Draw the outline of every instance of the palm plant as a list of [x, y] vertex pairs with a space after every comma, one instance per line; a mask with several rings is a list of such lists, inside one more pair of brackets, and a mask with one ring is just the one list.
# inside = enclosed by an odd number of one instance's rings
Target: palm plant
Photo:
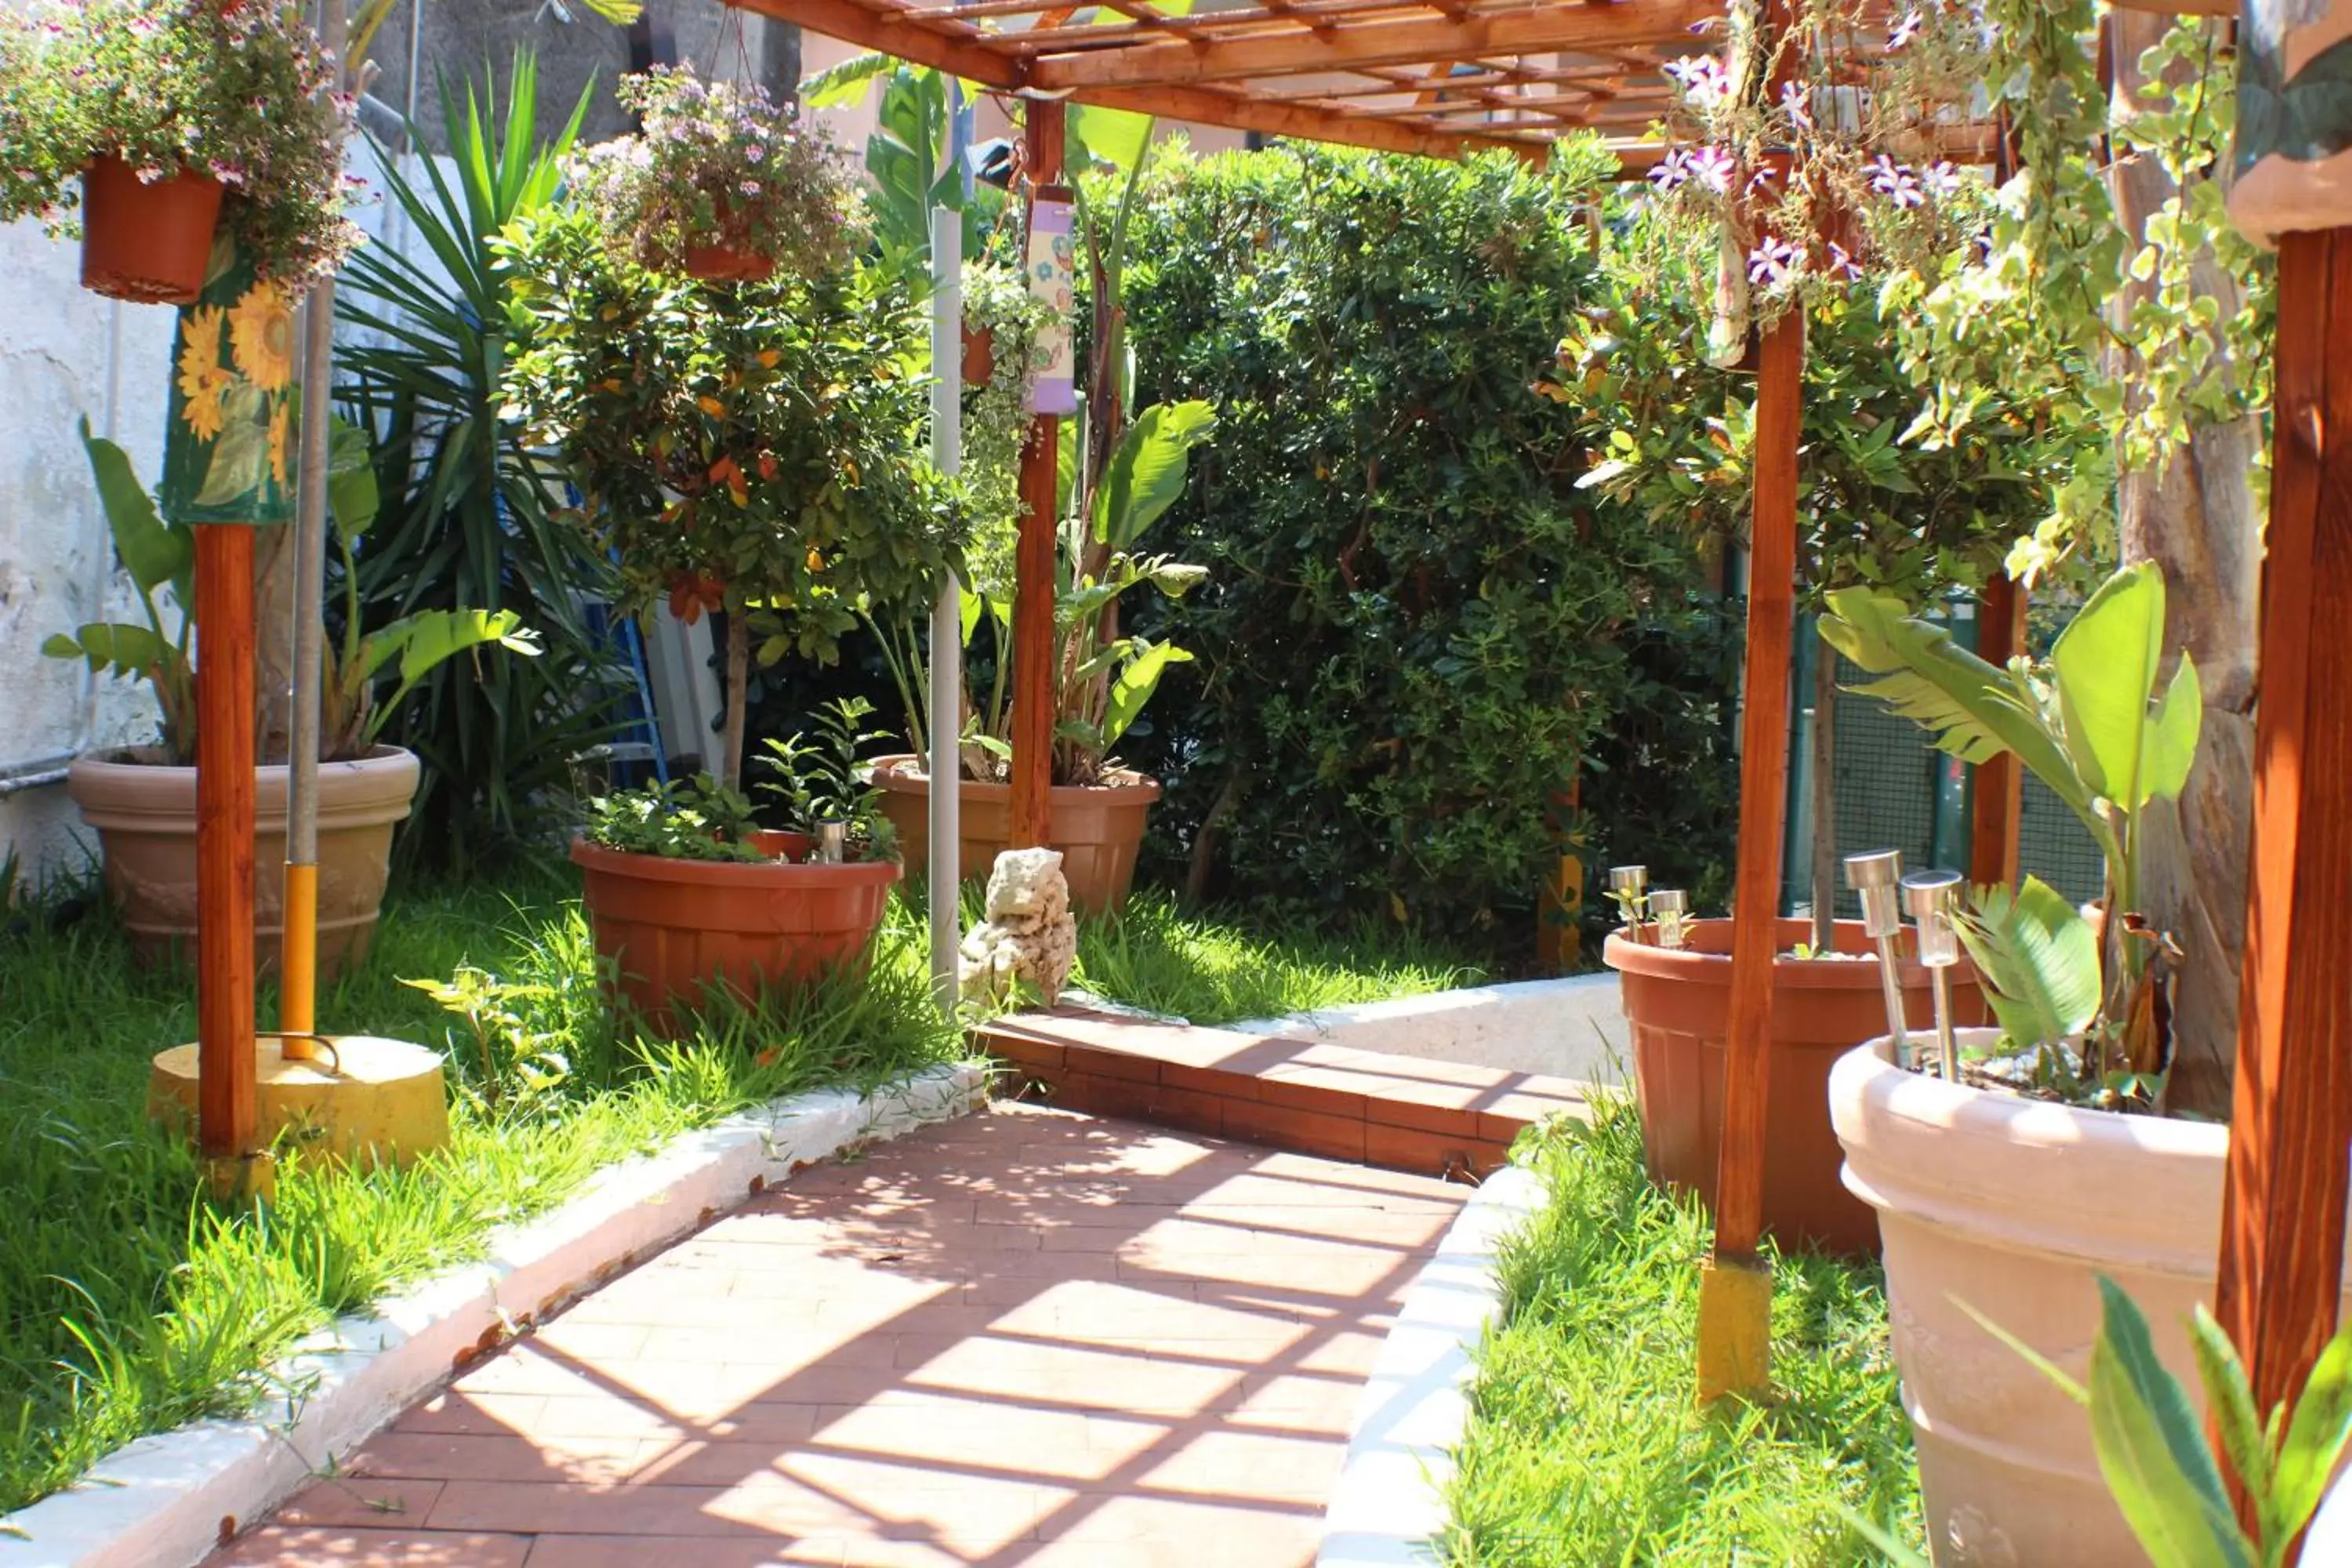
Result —
[[2151, 563], [2118, 571], [2086, 602], [2058, 639], [2045, 666], [2021, 656], [2001, 669], [1958, 647], [1945, 630], [1911, 616], [1901, 599], [1861, 588], [1831, 592], [1821, 635], [1876, 679], [1857, 689], [1927, 730], [1938, 748], [1973, 764], [2011, 753], [2080, 818], [2103, 850], [2106, 867], [2104, 983], [2097, 938], [2062, 897], [2032, 877], [2017, 889], [1981, 889], [1960, 930], [1987, 980], [2004, 1031], [2020, 1048], [2053, 1046], [2069, 1035], [2092, 1028], [2083, 1074], [2097, 1090], [2126, 1095], [2158, 1082], [2169, 1055], [2156, 957], [2167, 942], [2140, 918], [2140, 870], [2147, 808], [2179, 796], [2197, 751], [2203, 710], [2196, 668], [2184, 651], [2168, 683], [2162, 681], [2165, 583]]
[[372, 628], [436, 606], [515, 610], [546, 639], [543, 658], [445, 667], [426, 678], [388, 736], [418, 754], [425, 769], [416, 812], [429, 829], [405, 836], [403, 853], [445, 853], [456, 865], [525, 832], [537, 802], [566, 785], [571, 758], [613, 731], [620, 676], [613, 655], [581, 609], [583, 599], [609, 599], [613, 577], [607, 559], [550, 514], [561, 474], [501, 413], [501, 381], [519, 331], [508, 305], [508, 266], [489, 239], [511, 222], [553, 203], [590, 99], [584, 90], [568, 122], [551, 138], [538, 134], [534, 57], [517, 51], [502, 124], [495, 100], [467, 91], [461, 104], [445, 81], [439, 93], [455, 177], [427, 160], [412, 178], [379, 146], [388, 193], [435, 265], [386, 245], [366, 247], [347, 269], [338, 301], [345, 323], [362, 330], [364, 342], [340, 349], [340, 396], [376, 439], [383, 510], [356, 563], [359, 613]]

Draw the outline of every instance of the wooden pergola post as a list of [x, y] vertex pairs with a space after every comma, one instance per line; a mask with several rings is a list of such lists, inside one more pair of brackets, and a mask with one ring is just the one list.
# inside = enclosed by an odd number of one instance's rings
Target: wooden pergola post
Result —
[[[2023, 774], [2013, 753], [2005, 752], [1974, 766], [1970, 797], [1969, 882], [1979, 886], [2013, 881], [2017, 873]], [[2004, 572], [1990, 580], [1979, 604], [1978, 654], [1987, 662], [2001, 668], [2025, 649], [2027, 595], [2023, 588]]]
[[2247, 1363], [2259, 1410], [2297, 1393], [2336, 1328], [2344, 1267], [2348, 1150], [2352, 1150], [2352, 227], [2284, 235], [2279, 250], [2273, 473], [2263, 582], [2249, 900], [2217, 1313]]
[[1700, 1279], [1697, 1382], [1702, 1404], [1732, 1394], [1755, 1396], [1769, 1388], [1770, 1272], [1760, 1256], [1771, 999], [1782, 868], [1796, 563], [1796, 519], [1805, 335], [1802, 307], [1792, 307], [1761, 336], [1758, 368], [1743, 702], [1740, 806], [1721, 1140], [1718, 1152], [1714, 1249]]
[[201, 524], [194, 527], [196, 644], [198, 919], [198, 1144], [215, 1195], [235, 1196], [252, 1187], [257, 1121], [256, 996], [254, 931], [256, 888], [255, 658], [257, 633], [253, 577], [254, 528], [236, 524]]
[[[1010, 847], [1041, 847], [1051, 841], [1050, 773], [1056, 689], [1055, 614], [1057, 566], [1059, 418], [1051, 413], [1034, 414], [1021, 457], [1013, 635]], [[1059, 100], [1033, 100], [1027, 104], [1026, 154], [1032, 218], [1040, 200], [1067, 199], [1058, 188], [1065, 162], [1065, 107]]]

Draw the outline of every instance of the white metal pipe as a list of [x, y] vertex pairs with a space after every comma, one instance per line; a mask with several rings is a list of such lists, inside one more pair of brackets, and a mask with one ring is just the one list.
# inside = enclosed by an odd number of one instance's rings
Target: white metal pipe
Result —
[[[960, 733], [961, 719], [961, 586], [950, 574], [933, 608], [930, 623], [928, 711], [929, 742], [929, 888], [931, 968], [935, 994], [942, 1008], [952, 1013], [957, 1001], [961, 918]], [[932, 460], [942, 473], [955, 475], [961, 467], [962, 216], [958, 211], [942, 207], [931, 211], [933, 403]]]

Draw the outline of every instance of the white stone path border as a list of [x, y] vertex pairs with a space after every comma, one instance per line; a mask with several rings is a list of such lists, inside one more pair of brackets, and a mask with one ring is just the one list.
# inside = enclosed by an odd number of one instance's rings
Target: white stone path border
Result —
[[272, 1373], [285, 1388], [304, 1390], [289, 1426], [285, 1404], [248, 1419], [207, 1421], [135, 1441], [100, 1461], [74, 1487], [0, 1519], [0, 1568], [185, 1568], [289, 1496], [320, 1469], [450, 1378], [458, 1366], [804, 1165], [972, 1110], [985, 1098], [987, 1068], [969, 1062], [929, 1068], [864, 1097], [841, 1089], [790, 1097], [674, 1140], [656, 1154], [620, 1162], [598, 1173], [577, 1195], [535, 1220], [494, 1232], [487, 1260], [449, 1269], [300, 1342]]
[[1469, 1415], [1466, 1391], [1475, 1371], [1473, 1352], [1503, 1308], [1496, 1257], [1497, 1243], [1543, 1205], [1547, 1191], [1537, 1173], [1511, 1165], [1488, 1177], [1465, 1205], [1410, 1289], [1360, 1398], [1342, 1469], [1328, 1509], [1317, 1568], [1410, 1568], [1436, 1561], [1428, 1544], [1449, 1522], [1443, 1492]]

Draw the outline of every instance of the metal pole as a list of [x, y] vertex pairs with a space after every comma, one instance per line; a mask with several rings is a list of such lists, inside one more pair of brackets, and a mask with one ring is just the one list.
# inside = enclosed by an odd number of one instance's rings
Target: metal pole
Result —
[[[298, 474], [289, 771], [280, 960], [280, 1027], [286, 1057], [300, 1060], [317, 1054], [306, 1038], [316, 1029], [317, 909], [317, 823], [323, 640], [322, 609], [332, 369], [333, 279], [331, 274], [313, 286], [304, 313], [301, 444]], [[320, 0], [321, 43], [338, 63], [335, 89], [340, 89], [346, 30], [343, 0]]]
[[[942, 585], [930, 619], [929, 693], [929, 886], [931, 972], [935, 994], [942, 1009], [951, 1014], [957, 1002], [961, 922], [960, 734], [961, 720], [961, 587], [951, 574]], [[932, 457], [940, 472], [952, 475], [961, 469], [961, 277], [963, 222], [960, 211], [942, 207], [931, 212], [933, 403]]]

